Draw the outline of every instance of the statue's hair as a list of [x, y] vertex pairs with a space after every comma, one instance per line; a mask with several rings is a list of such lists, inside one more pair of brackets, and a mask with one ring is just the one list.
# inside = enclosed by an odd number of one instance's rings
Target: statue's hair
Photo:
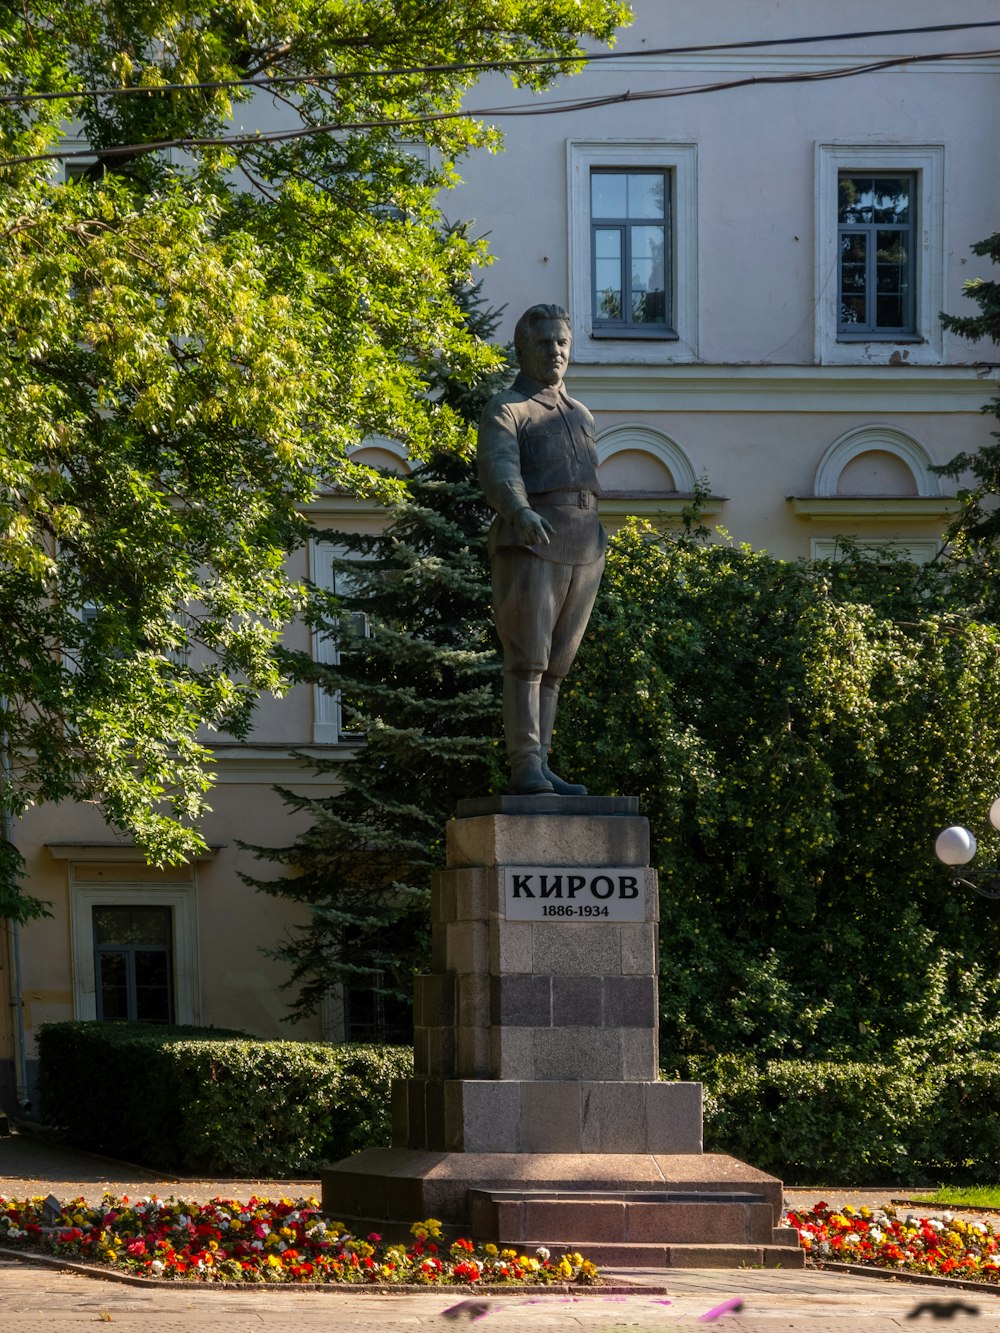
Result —
[[514, 341], [515, 351], [519, 353], [527, 336], [531, 334], [539, 324], [549, 321], [560, 321], [570, 325], [570, 317], [567, 311], [559, 305], [551, 304], [538, 304], [525, 311], [517, 322], [514, 332]]

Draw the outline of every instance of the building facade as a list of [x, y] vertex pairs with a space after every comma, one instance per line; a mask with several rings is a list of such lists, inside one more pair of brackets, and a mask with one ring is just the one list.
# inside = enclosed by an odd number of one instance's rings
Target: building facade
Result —
[[[630, 514], [670, 524], [701, 488], [704, 518], [738, 540], [785, 558], [831, 555], [841, 534], [931, 558], [954, 502], [954, 487], [928, 469], [990, 438], [981, 407], [996, 393], [996, 351], [943, 333], [938, 314], [971, 312], [962, 283], [988, 272], [969, 247], [997, 229], [998, 66], [990, 29], [852, 37], [788, 45], [787, 38], [936, 24], [941, 6], [918, 0], [904, 7], [845, 0], [833, 10], [818, 0], [718, 0], [713, 6], [634, 0], [636, 24], [621, 34], [615, 55], [535, 98], [488, 78], [469, 96], [469, 108], [505, 107], [532, 114], [486, 116], [505, 130], [506, 152], [468, 160], [462, 185], [443, 203], [448, 217], [475, 220], [496, 255], [484, 286], [491, 304], [506, 306], [504, 339], [523, 308], [544, 300], [570, 310], [575, 343], [568, 388], [596, 414], [605, 523], [614, 527]], [[342, 1037], [345, 1020], [336, 1005], [313, 1023], [287, 1027], [282, 969], [263, 952], [297, 923], [288, 906], [248, 888], [239, 876], [259, 868], [237, 841], [282, 845], [294, 835], [274, 783], [302, 787], [315, 780], [290, 751], [350, 755], [335, 700], [302, 686], [284, 700], [263, 702], [249, 744], [215, 746], [216, 783], [205, 858], [182, 869], [156, 871], [110, 834], [95, 810], [81, 805], [34, 811], [15, 829], [34, 893], [51, 903], [53, 916], [7, 933], [0, 1014], [0, 1105], [31, 1097], [35, 1032], [46, 1021], [126, 1015], [234, 1027], [266, 1037]], [[378, 510], [332, 496], [315, 509], [320, 526], [378, 525]], [[301, 552], [295, 572], [326, 584], [330, 566], [313, 550]], [[406, 461], [392, 444], [372, 442], [367, 459], [405, 472]], [[995, 21], [994, 0], [967, 0], [963, 21]], [[762, 45], [678, 51], [740, 41]], [[290, 631], [297, 647], [310, 643], [302, 627]]]

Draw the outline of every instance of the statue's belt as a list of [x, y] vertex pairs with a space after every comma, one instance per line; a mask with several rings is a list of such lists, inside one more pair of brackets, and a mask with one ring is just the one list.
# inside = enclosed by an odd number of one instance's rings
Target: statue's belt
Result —
[[532, 506], [536, 503], [562, 505], [571, 505], [586, 509], [597, 508], [597, 497], [593, 492], [584, 490], [556, 490], [552, 491], [529, 493], [528, 498]]

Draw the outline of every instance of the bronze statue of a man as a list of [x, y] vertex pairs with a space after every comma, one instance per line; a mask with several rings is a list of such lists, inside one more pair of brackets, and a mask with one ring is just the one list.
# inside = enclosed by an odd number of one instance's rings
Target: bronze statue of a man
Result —
[[489, 534], [494, 614], [504, 653], [504, 726], [513, 793], [585, 795], [586, 787], [564, 781], [550, 771], [547, 762], [560, 686], [574, 659], [588, 622], [604, 567], [606, 536], [597, 514], [598, 485], [594, 422], [588, 409], [567, 395], [562, 383], [569, 361], [571, 337], [568, 312], [555, 305], [534, 305], [517, 322], [514, 339], [520, 371], [511, 387], [493, 397], [483, 412], [478, 435], [479, 482], [496, 515]]

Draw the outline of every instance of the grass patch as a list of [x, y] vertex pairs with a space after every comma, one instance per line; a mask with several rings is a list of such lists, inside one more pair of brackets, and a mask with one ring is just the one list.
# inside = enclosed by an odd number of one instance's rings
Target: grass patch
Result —
[[921, 1193], [910, 1196], [915, 1202], [928, 1203], [942, 1206], [949, 1205], [982, 1208], [995, 1208], [1000, 1212], [1000, 1185], [982, 1186], [966, 1186], [944, 1185], [932, 1193]]

